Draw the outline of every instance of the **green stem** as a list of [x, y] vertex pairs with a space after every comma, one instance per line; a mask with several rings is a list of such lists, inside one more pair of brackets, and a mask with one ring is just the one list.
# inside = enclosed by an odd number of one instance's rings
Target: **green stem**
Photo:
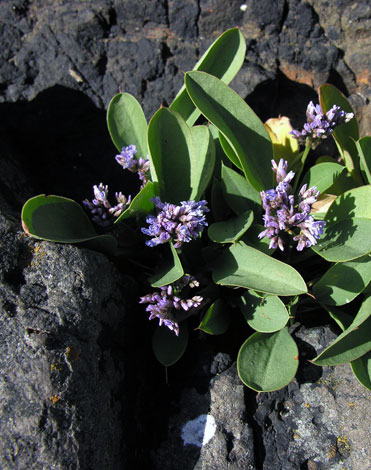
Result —
[[304, 167], [305, 162], [308, 156], [311, 146], [309, 145], [307, 145], [301, 155], [300, 161], [301, 159], [301, 165], [299, 169], [296, 173], [295, 182], [293, 186], [293, 194], [296, 191], [298, 183], [300, 179], [301, 174]]

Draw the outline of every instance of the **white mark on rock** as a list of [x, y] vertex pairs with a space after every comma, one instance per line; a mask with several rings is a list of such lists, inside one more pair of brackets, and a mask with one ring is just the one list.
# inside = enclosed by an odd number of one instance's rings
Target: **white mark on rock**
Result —
[[247, 5], [246, 4], [242, 4], [240, 7], [240, 11], [241, 9], [244, 13], [247, 9]]
[[182, 428], [182, 432], [181, 436], [185, 445], [194, 445], [200, 447], [207, 444], [214, 435], [216, 430], [216, 425], [215, 420], [213, 416], [208, 414], [202, 414], [196, 418], [187, 422]]

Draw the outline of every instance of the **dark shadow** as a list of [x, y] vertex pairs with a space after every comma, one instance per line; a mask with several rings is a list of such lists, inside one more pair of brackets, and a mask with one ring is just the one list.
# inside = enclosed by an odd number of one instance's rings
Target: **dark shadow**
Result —
[[[56, 85], [40, 93], [32, 102], [4, 103], [0, 105], [0, 122], [1, 160], [6, 169], [1, 176], [2, 193], [7, 186], [12, 193], [12, 202], [15, 209], [19, 210], [26, 199], [40, 193], [53, 194], [69, 197], [79, 202], [85, 198], [92, 199], [92, 186], [101, 182], [109, 185], [111, 195], [120, 190], [125, 194], [134, 194], [138, 191], [137, 176], [123, 170], [116, 162], [114, 157], [118, 152], [112, 143], [107, 129], [105, 111], [98, 109], [86, 95], [59, 85]], [[20, 180], [23, 184], [18, 188]]]
[[318, 355], [314, 347], [305, 341], [296, 336], [295, 337], [295, 341], [297, 345], [300, 352], [299, 361], [299, 365], [296, 377], [297, 382], [301, 385], [305, 383], [314, 383], [318, 381], [322, 376], [322, 368], [313, 364], [309, 361]]
[[[348, 265], [349, 266], [342, 264], [341, 276], [331, 276], [331, 285], [326, 285], [322, 283], [319, 290], [316, 290], [316, 293], [319, 298], [326, 298], [330, 297], [333, 292], [333, 288], [339, 288], [349, 293], [352, 299], [366, 287], [364, 280], [360, 275], [357, 270]], [[367, 255], [362, 258], [358, 258], [357, 263], [368, 263], [369, 260]]]
[[[306, 111], [308, 103], [312, 100], [316, 105], [319, 101], [317, 92], [309, 85], [301, 84], [291, 80], [285, 75], [282, 72], [278, 71], [276, 78], [265, 81], [256, 86], [253, 93], [249, 94], [245, 100], [252, 108], [263, 122], [270, 118], [275, 118], [281, 116], [288, 116], [294, 129], [301, 129], [306, 121]], [[333, 139], [325, 139], [316, 149], [311, 151], [303, 173], [304, 174], [311, 164], [321, 155], [337, 156], [338, 152], [335, 143]], [[345, 85], [337, 73], [338, 72], [332, 71], [327, 82], [332, 84], [339, 88], [347, 96], [348, 94]]]
[[339, 202], [342, 208], [342, 213], [345, 218], [340, 219], [338, 215], [339, 213], [338, 205], [330, 208], [326, 216], [326, 223], [325, 232], [319, 243], [322, 252], [332, 248], [340, 248], [356, 232], [357, 228], [353, 218], [355, 206], [355, 198], [349, 194], [341, 195], [341, 199]]

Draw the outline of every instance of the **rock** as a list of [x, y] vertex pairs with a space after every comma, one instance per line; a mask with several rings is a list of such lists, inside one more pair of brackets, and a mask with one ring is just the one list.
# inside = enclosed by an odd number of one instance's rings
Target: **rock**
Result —
[[[211, 378], [207, 392], [185, 385], [180, 394], [180, 398], [176, 399], [178, 412], [170, 417], [167, 437], [153, 453], [153, 465], [155, 469], [184, 470], [210, 470], [227, 468], [235, 470], [241, 469], [248, 470], [255, 470], [254, 438], [252, 429], [246, 421], [245, 387], [238, 378], [235, 366], [230, 366], [219, 374]], [[231, 363], [229, 356], [218, 353], [209, 363], [209, 373], [215, 373], [218, 365]]]
[[[75, 2], [71, 0], [58, 1], [17, 0], [0, 4], [1, 32], [4, 39], [0, 62], [0, 102], [12, 102], [33, 99], [41, 92], [57, 84], [86, 94], [99, 107], [107, 107], [109, 100], [120, 90], [132, 93], [142, 104], [148, 117], [162, 104], [170, 104], [182, 84], [184, 71], [192, 68], [199, 57], [216, 37], [230, 27], [239, 26], [246, 37], [247, 49], [245, 66], [236, 83], [237, 90], [246, 98], [265, 82], [273, 81], [276, 86], [269, 88], [274, 96], [256, 110], [260, 114], [266, 113], [267, 102], [271, 105], [269, 118], [282, 113], [282, 101], [287, 97], [292, 101], [292, 88], [289, 81], [307, 86], [307, 92], [328, 81], [336, 85], [344, 92], [353, 96], [362, 120], [362, 130], [370, 128], [369, 100], [371, 95], [369, 69], [370, 47], [367, 34], [370, 20], [370, 9], [367, 0], [360, 1], [288, 0], [245, 1], [243, 10], [240, 1], [234, 0], [225, 4], [223, 0], [181, 1], [154, 0], [139, 6], [126, 0], [99, 0]], [[305, 109], [300, 106], [299, 112], [302, 117]]]
[[[284, 389], [279, 391], [260, 395], [257, 409], [254, 418], [260, 428], [265, 454], [262, 469], [293, 470], [301, 468], [328, 470], [367, 470], [370, 459], [367, 443], [371, 439], [369, 421], [364, 419], [368, 414], [370, 393], [355, 380], [349, 365], [319, 368], [304, 362], [304, 369], [316, 368], [321, 375], [314, 382], [307, 371], [303, 375], [303, 367], [297, 378]], [[312, 358], [319, 353], [337, 337], [328, 327], [308, 328], [302, 327], [293, 334], [302, 348], [308, 345], [301, 359]], [[315, 353], [308, 356], [310, 349]]]
[[[71, 246], [48, 243], [24, 238], [15, 225], [1, 214], [0, 219], [1, 268], [0, 277], [1, 307], [0, 374], [0, 430], [2, 438], [0, 444], [0, 465], [2, 469], [80, 468], [89, 469], [123, 469], [126, 458], [123, 454], [121, 419], [123, 401], [118, 394], [124, 376], [114, 361], [115, 336], [111, 333], [121, 325], [124, 317], [124, 303], [119, 286], [122, 279], [112, 264], [101, 254]], [[109, 343], [104, 339], [108, 331], [112, 339]], [[122, 328], [116, 337], [124, 338]]]
[[[154, 469], [186, 470], [191, 469], [205, 470], [229, 468], [233, 469], [296, 470], [300, 468], [311, 470], [367, 470], [370, 457], [367, 444], [370, 439], [370, 429], [368, 415], [370, 393], [356, 381], [348, 365], [344, 366], [320, 368], [308, 363], [307, 359], [312, 358], [324, 349], [336, 336], [328, 326], [313, 328], [297, 328], [294, 335], [301, 348], [300, 369], [296, 379], [283, 389], [276, 392], [264, 393], [257, 396], [243, 385], [238, 377], [235, 363], [211, 378], [206, 390], [184, 386], [178, 399], [173, 397], [177, 405], [175, 412], [170, 418], [167, 437], [153, 454]], [[215, 365], [224, 361], [218, 354], [209, 364], [210, 373], [215, 373]]]

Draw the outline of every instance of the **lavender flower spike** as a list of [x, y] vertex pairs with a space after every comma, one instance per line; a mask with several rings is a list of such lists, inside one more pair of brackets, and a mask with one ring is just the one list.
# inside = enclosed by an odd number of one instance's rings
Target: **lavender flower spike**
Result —
[[[270, 240], [269, 248], [279, 248], [282, 252], [284, 249], [284, 243], [283, 234], [286, 233], [294, 234], [293, 240], [298, 242], [297, 247], [297, 251], [302, 251], [304, 247], [309, 247], [315, 245], [322, 234], [324, 229], [325, 221], [315, 221], [310, 214], [312, 204], [317, 201], [319, 194], [315, 186], [307, 189], [307, 185], [303, 185], [299, 192], [299, 201], [296, 205], [294, 195], [290, 194], [292, 190], [290, 183], [295, 174], [291, 171], [287, 174], [287, 162], [281, 159], [278, 165], [272, 160], [273, 170], [276, 174], [276, 180], [278, 184], [275, 189], [260, 192], [263, 208], [265, 211], [263, 218], [265, 229], [258, 236], [260, 239], [266, 237]], [[298, 228], [301, 231], [296, 235], [292, 231]]]
[[146, 311], [150, 313], [149, 320], [156, 318], [159, 318], [159, 325], [165, 325], [177, 335], [179, 335], [179, 326], [176, 320], [176, 311], [182, 310], [186, 311], [200, 306], [203, 300], [202, 296], [194, 296], [191, 298], [184, 298], [187, 296], [189, 289], [200, 286], [198, 282], [193, 276], [188, 275], [184, 275], [181, 279], [169, 285], [160, 287], [160, 291], [155, 292], [141, 297], [139, 303], [143, 304], [146, 303], [150, 304], [146, 307]]
[[137, 159], [134, 157], [137, 152], [135, 145], [130, 145], [126, 147], [123, 147], [120, 155], [116, 155], [115, 159], [124, 169], [128, 169], [129, 171], [134, 173], [138, 173], [139, 178], [142, 182], [141, 188], [149, 181], [151, 180], [150, 173], [150, 164], [149, 160], [141, 157]]
[[87, 199], [81, 202], [90, 213], [93, 221], [94, 222], [102, 227], [107, 228], [111, 226], [114, 221], [131, 203], [131, 196], [126, 197], [121, 193], [115, 193], [117, 204], [113, 207], [108, 200], [108, 186], [101, 183], [98, 186], [94, 184], [93, 189], [95, 198], [91, 202]]
[[318, 145], [322, 139], [326, 138], [332, 134], [335, 127], [343, 123], [347, 123], [354, 117], [354, 113], [347, 113], [335, 104], [328, 112], [324, 114], [320, 105], [314, 105], [312, 101], [308, 105], [306, 113], [307, 121], [304, 125], [302, 131], [294, 130], [289, 133], [302, 143], [308, 143], [314, 147]]
[[175, 248], [180, 248], [184, 244], [198, 237], [207, 224], [205, 214], [209, 210], [206, 205], [208, 203], [204, 200], [198, 202], [194, 201], [182, 201], [180, 206], [162, 202], [157, 196], [152, 199], [156, 207], [161, 210], [157, 216], [149, 215], [145, 220], [149, 224], [149, 228], [142, 228], [142, 232], [147, 235], [154, 238], [145, 242], [147, 246], [153, 247], [167, 242], [173, 239]]

